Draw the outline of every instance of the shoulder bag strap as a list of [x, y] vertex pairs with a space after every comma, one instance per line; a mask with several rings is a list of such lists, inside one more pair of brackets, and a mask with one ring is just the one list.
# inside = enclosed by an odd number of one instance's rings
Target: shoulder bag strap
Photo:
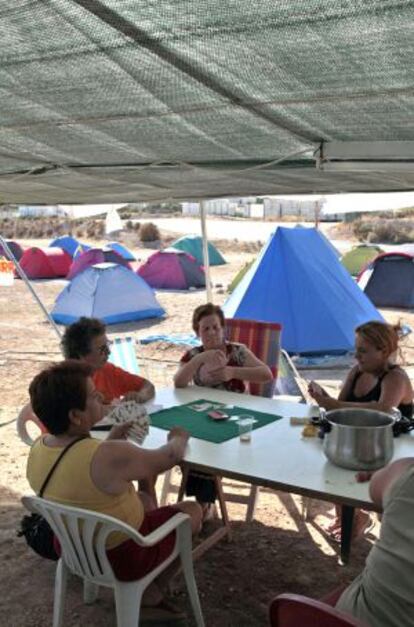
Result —
[[66, 446], [57, 459], [49, 471], [38, 494], [39, 497], [43, 497], [44, 491], [51, 477], [57, 466], [63, 457], [66, 453], [73, 445], [90, 436], [83, 436], [76, 439], [71, 442]]

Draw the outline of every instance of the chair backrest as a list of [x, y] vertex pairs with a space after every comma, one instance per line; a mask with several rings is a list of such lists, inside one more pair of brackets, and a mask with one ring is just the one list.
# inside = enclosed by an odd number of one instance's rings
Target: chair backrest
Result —
[[[113, 531], [121, 532], [142, 546], [149, 546], [152, 538], [143, 536], [133, 528], [119, 520], [107, 515], [75, 507], [62, 505], [36, 496], [26, 496], [22, 498], [23, 505], [30, 511], [38, 513], [46, 519], [60, 543], [63, 559], [70, 570], [75, 574], [101, 585], [112, 585], [115, 579], [112, 569], [106, 554], [106, 540]], [[189, 518], [183, 514], [177, 514], [179, 518]]]
[[34, 439], [30, 435], [27, 429], [27, 424], [31, 422], [35, 424], [40, 429], [40, 433], [47, 433], [47, 429], [45, 427], [33, 412], [31, 405], [29, 403], [23, 407], [18, 416], [16, 422], [16, 426], [18, 435], [23, 442], [29, 446], [33, 445]]
[[139, 374], [139, 367], [135, 350], [135, 339], [129, 336], [127, 337], [121, 337], [113, 339], [111, 345], [111, 352], [109, 356], [108, 361], [132, 374]]
[[280, 341], [281, 325], [278, 323], [272, 323], [252, 320], [232, 319], [226, 319], [225, 324], [225, 336], [228, 341], [241, 343], [246, 345], [256, 356], [269, 366], [272, 372], [273, 380], [268, 383], [249, 383], [249, 394], [267, 397], [273, 396], [278, 373], [278, 369], [280, 349]]
[[296, 397], [300, 401], [307, 401], [306, 392], [307, 384], [300, 376], [294, 364], [288, 354], [284, 349], [280, 349], [279, 368], [278, 376], [275, 388], [275, 395], [286, 395]]
[[269, 608], [270, 622], [271, 627], [297, 627], [301, 626], [312, 627], [368, 627], [366, 624], [320, 601], [311, 599], [301, 595], [289, 594], [281, 594], [273, 600]]

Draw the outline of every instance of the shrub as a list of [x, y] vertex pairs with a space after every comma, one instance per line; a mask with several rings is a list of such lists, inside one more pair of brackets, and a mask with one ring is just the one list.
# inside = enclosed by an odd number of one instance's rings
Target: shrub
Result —
[[157, 226], [151, 222], [143, 224], [140, 228], [140, 238], [142, 242], [150, 242], [160, 240], [160, 235], [159, 230]]
[[414, 221], [410, 220], [377, 218], [371, 218], [369, 219], [357, 219], [353, 225], [354, 235], [361, 241], [367, 241], [371, 243], [383, 243], [398, 244], [413, 241]]

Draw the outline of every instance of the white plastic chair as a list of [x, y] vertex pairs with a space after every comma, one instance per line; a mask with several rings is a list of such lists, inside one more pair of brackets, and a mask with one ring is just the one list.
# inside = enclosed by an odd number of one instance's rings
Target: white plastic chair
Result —
[[34, 414], [30, 403], [29, 403], [23, 407], [19, 414], [17, 418], [16, 425], [18, 435], [20, 438], [26, 445], [31, 446], [34, 441], [27, 430], [27, 424], [31, 422], [35, 424], [39, 428], [41, 433], [45, 433], [47, 431], [35, 414]]
[[[142, 595], [149, 584], [176, 558], [180, 557], [186, 583], [197, 627], [205, 627], [194, 575], [191, 551], [192, 543], [190, 519], [186, 514], [178, 513], [151, 534], [144, 536], [130, 526], [112, 517], [91, 511], [63, 505], [34, 496], [22, 497], [22, 503], [28, 510], [42, 515], [51, 526], [61, 545], [62, 555], [57, 564], [55, 582], [53, 621], [53, 627], [61, 627], [63, 623], [64, 605], [68, 574], [72, 573], [84, 579], [84, 603], [93, 603], [98, 595], [99, 585], [113, 588], [115, 596], [117, 627], [138, 627]], [[114, 531], [121, 532], [141, 546], [146, 547], [154, 546], [175, 529], [176, 541], [172, 553], [152, 571], [139, 580], [128, 582], [121, 582], [115, 576], [106, 554], [106, 538]]]

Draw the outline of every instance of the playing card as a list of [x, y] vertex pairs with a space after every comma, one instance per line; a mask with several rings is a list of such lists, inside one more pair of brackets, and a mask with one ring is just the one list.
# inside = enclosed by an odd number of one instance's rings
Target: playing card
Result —
[[203, 402], [201, 403], [195, 403], [195, 404], [188, 406], [195, 411], [199, 412], [203, 412], [208, 410], [212, 407], [212, 403]]
[[108, 414], [107, 419], [115, 424], [121, 424], [132, 420], [133, 424], [131, 428], [128, 432], [128, 437], [141, 444], [147, 435], [148, 435], [150, 422], [146, 407], [134, 401], [125, 401], [118, 405]]

